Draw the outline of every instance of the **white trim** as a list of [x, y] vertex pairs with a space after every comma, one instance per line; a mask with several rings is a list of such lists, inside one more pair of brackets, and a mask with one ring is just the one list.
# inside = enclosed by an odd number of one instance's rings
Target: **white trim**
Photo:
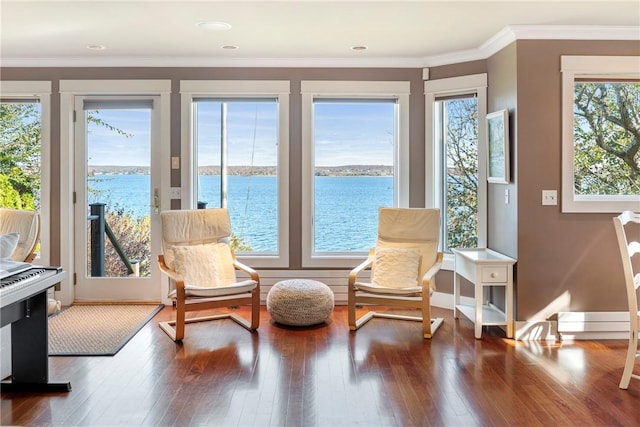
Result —
[[[75, 186], [74, 181], [74, 129], [73, 114], [76, 96], [99, 95], [146, 95], [159, 97], [160, 149], [160, 162], [165, 165], [170, 165], [170, 106], [171, 80], [61, 80], [59, 84], [60, 90], [60, 172], [60, 258], [63, 269], [68, 272], [67, 278], [63, 281], [59, 295], [62, 305], [70, 305], [74, 300], [73, 272], [75, 272], [74, 263], [74, 215], [73, 194]], [[170, 205], [170, 167], [161, 167], [159, 181], [161, 209], [167, 209]], [[164, 297], [166, 290], [164, 286], [158, 295], [158, 300]]]
[[37, 98], [40, 104], [41, 149], [40, 154], [40, 225], [40, 254], [35, 263], [42, 265], [50, 265], [51, 243], [50, 239], [51, 229], [51, 172], [52, 168], [51, 159], [51, 99], [52, 85], [50, 81], [0, 81], [0, 96], [4, 97]]
[[290, 80], [180, 80], [180, 93], [189, 93], [193, 95], [214, 95], [218, 96], [259, 95], [274, 96], [278, 94], [290, 94]]
[[640, 195], [612, 196], [604, 196], [600, 195], [588, 196], [575, 195], [574, 166], [574, 85], [576, 76], [587, 75], [591, 76], [598, 75], [605, 76], [618, 75], [629, 76], [627, 75], [640, 76], [640, 56], [561, 56], [562, 88], [562, 213], [594, 212], [617, 213], [625, 210], [640, 211]]
[[72, 93], [75, 95], [112, 95], [116, 94], [139, 95], [157, 95], [163, 92], [171, 93], [171, 80], [140, 79], [138, 80], [60, 80], [59, 85], [59, 89], [60, 93]]
[[410, 58], [406, 57], [398, 58], [377, 57], [373, 58], [251, 58], [177, 57], [126, 57], [94, 58], [77, 57], [73, 58], [2, 58], [2, 67], [187, 67], [191, 68], [202, 67], [235, 68], [389, 68], [422, 68], [425, 62], [424, 58]]
[[0, 81], [0, 96], [20, 96], [35, 97], [41, 94], [46, 94], [51, 95], [51, 81]]
[[394, 158], [394, 206], [409, 207], [409, 121], [410, 115], [409, 106], [410, 82], [406, 81], [301, 81], [302, 104], [301, 109], [302, 131], [302, 267], [353, 267], [366, 258], [366, 253], [313, 253], [313, 180], [314, 161], [313, 156], [313, 100], [318, 97], [347, 98], [358, 98], [363, 99], [381, 97], [393, 97], [397, 99], [396, 117], [397, 129]]
[[180, 84], [181, 102], [181, 173], [182, 191], [181, 206], [186, 209], [195, 208], [196, 197], [195, 172], [196, 152], [194, 148], [192, 99], [198, 95], [205, 96], [239, 97], [246, 96], [257, 96], [274, 97], [278, 99], [278, 163], [277, 167], [278, 179], [278, 254], [274, 256], [258, 255], [246, 255], [238, 254], [238, 258], [254, 268], [275, 267], [288, 267], [289, 263], [289, 111], [290, 80], [181, 80]]
[[74, 125], [73, 121], [74, 97], [73, 93], [60, 93], [60, 100], [60, 200], [60, 259], [63, 269], [68, 272], [66, 279], [62, 281], [59, 295], [62, 305], [70, 305], [74, 300], [74, 287], [73, 283], [74, 265], [74, 215], [73, 202], [74, 180], [74, 152], [73, 145]]
[[511, 25], [504, 28], [477, 47], [463, 50], [423, 57], [332, 58], [223, 58], [201, 57], [134, 57], [90, 58], [82, 57], [60, 58], [2, 58], [2, 67], [184, 67], [232, 67], [297, 68], [301, 67], [318, 68], [389, 68], [423, 68], [486, 59], [516, 40], [534, 39], [545, 40], [640, 40], [640, 27], [636, 26], [568, 25]]
[[[424, 81], [425, 100], [425, 207], [434, 207], [443, 208], [440, 204], [442, 193], [444, 187], [441, 177], [438, 150], [436, 133], [434, 104], [438, 96], [471, 93], [477, 94], [479, 119], [478, 126], [478, 247], [486, 247], [487, 235], [487, 207], [486, 158], [487, 154], [486, 145], [486, 123], [485, 118], [487, 110], [487, 73], [428, 81]], [[443, 269], [453, 269], [453, 257], [447, 253]]]

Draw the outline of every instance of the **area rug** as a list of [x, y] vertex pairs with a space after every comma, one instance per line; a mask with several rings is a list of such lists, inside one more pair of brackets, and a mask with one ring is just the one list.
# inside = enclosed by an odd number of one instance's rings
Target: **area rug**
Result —
[[134, 305], [116, 304], [92, 305], [74, 305], [61, 311], [57, 314], [49, 317], [49, 356], [97, 356], [114, 355], [152, 318], [165, 306], [161, 305], [139, 304]]

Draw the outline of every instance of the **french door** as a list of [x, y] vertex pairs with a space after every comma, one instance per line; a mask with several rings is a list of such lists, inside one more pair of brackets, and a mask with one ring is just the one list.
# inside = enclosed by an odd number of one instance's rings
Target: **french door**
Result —
[[75, 198], [74, 211], [74, 241], [75, 301], [160, 301], [160, 280], [156, 259], [160, 250], [159, 225], [160, 197], [160, 128], [159, 97], [147, 96], [75, 96], [74, 134], [75, 145], [74, 176]]

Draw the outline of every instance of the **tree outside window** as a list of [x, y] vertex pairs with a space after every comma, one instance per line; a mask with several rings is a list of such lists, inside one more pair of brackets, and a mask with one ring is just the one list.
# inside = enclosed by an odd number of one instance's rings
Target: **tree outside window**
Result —
[[16, 209], [26, 209], [30, 210], [39, 209], [40, 191], [40, 162], [41, 142], [40, 105], [36, 103], [12, 102], [1, 102], [0, 107], [0, 207]]
[[576, 195], [636, 195], [640, 193], [640, 82], [576, 82], [574, 92], [574, 191]]
[[436, 107], [440, 109], [443, 161], [443, 180], [445, 184], [443, 194], [443, 247], [445, 251], [449, 252], [451, 248], [472, 248], [478, 246], [478, 114], [478, 103], [475, 97], [438, 101]]
[[640, 75], [638, 71], [639, 56], [561, 56], [562, 90], [562, 213], [585, 212], [618, 213], [625, 210], [640, 210], [640, 98]]

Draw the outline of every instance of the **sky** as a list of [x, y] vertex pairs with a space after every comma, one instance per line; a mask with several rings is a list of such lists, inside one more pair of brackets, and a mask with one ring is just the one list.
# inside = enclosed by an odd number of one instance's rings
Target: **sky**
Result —
[[[378, 103], [356, 104], [344, 103], [315, 103], [314, 122], [315, 157], [317, 166], [335, 166], [359, 164], [392, 165], [393, 159], [394, 103]], [[229, 165], [246, 166], [272, 166], [276, 164], [277, 154], [277, 104], [264, 102], [244, 102], [228, 104], [227, 115], [228, 155]], [[101, 110], [99, 116], [103, 121], [131, 135], [127, 138], [105, 127], [90, 124], [89, 129], [88, 153], [90, 165], [148, 166], [150, 154], [150, 116], [148, 110]], [[198, 102], [197, 133], [199, 165], [218, 165], [220, 161], [220, 104], [216, 102]]]

